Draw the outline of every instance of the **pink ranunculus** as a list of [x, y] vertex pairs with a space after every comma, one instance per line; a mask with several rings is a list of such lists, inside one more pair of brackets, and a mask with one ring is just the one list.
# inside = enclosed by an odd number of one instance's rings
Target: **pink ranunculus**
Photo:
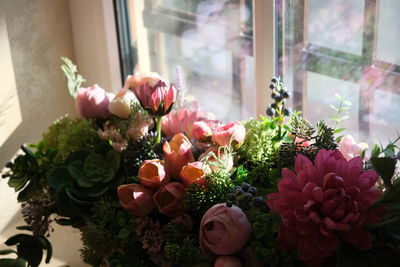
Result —
[[219, 256], [215, 262], [214, 265], [214, 267], [241, 267], [243, 266], [241, 261], [237, 258], [232, 256]]
[[100, 118], [104, 119], [109, 118], [110, 114], [108, 110], [108, 106], [110, 102], [109, 96], [107, 94], [104, 89], [100, 88], [97, 84], [87, 88], [80, 88], [77, 95], [75, 99], [75, 106], [78, 113], [80, 117], [87, 118]]
[[[132, 90], [139, 101], [141, 105], [150, 115], [157, 116], [162, 116], [169, 113], [172, 107], [176, 100], [177, 92], [176, 87], [172, 84], [167, 86], [166, 82], [161, 79], [158, 74], [151, 73], [147, 75], [142, 73], [139, 73], [132, 76], [128, 77], [125, 86], [126, 87]], [[155, 81], [158, 80], [157, 84]]]
[[120, 118], [127, 119], [129, 116], [131, 112], [131, 104], [134, 100], [135, 102], [135, 97], [131, 90], [125, 89], [121, 89], [109, 104], [108, 107], [108, 111], [112, 114]]
[[230, 255], [239, 252], [246, 244], [250, 239], [252, 230], [250, 223], [241, 209], [236, 206], [228, 207], [224, 204], [217, 204], [212, 207], [204, 214], [200, 224], [200, 247], [207, 253], [208, 251], [217, 255]]
[[[346, 136], [342, 138], [339, 144], [338, 149], [342, 154], [345, 158], [347, 160], [349, 160], [357, 156], [361, 156], [363, 150], [367, 149], [368, 145], [364, 143], [357, 143], [351, 135], [346, 135]], [[368, 160], [368, 158], [365, 154], [364, 159], [364, 160]]]
[[244, 127], [240, 122], [236, 121], [237, 122], [232, 122], [218, 127], [214, 132], [211, 140], [221, 146], [229, 146], [231, 143], [233, 147], [238, 147], [244, 142], [246, 131]]
[[139, 169], [138, 176], [139, 179], [141, 184], [148, 188], [153, 189], [151, 190], [156, 190], [169, 182], [169, 176], [165, 169], [164, 165], [164, 161], [158, 159], [154, 159], [152, 160], [145, 160], [141, 165]]
[[210, 172], [211, 171], [208, 166], [206, 166], [201, 162], [197, 161], [197, 162], [188, 163], [187, 165], [183, 166], [183, 167], [180, 173], [180, 177], [184, 184], [188, 185], [193, 184], [206, 185], [206, 177]]
[[200, 111], [196, 106], [192, 108], [182, 108], [175, 112], [171, 112], [162, 118], [162, 131], [165, 135], [169, 136], [173, 136], [179, 133], [185, 133], [188, 138], [193, 137], [193, 127], [195, 122], [201, 121], [205, 121], [211, 128], [220, 123], [216, 120], [214, 120], [213, 114]]
[[197, 140], [201, 142], [206, 142], [211, 140], [212, 132], [212, 131], [209, 125], [204, 121], [198, 121], [193, 124], [193, 137]]
[[120, 185], [117, 190], [118, 196], [122, 207], [127, 211], [137, 216], [145, 216], [149, 214], [153, 210], [155, 206], [153, 199], [153, 192], [150, 190], [139, 184], [126, 184], [124, 185]]
[[179, 182], [172, 182], [165, 185], [159, 188], [159, 189], [154, 195], [154, 201], [159, 210], [160, 213], [170, 217], [182, 216], [185, 212], [185, 207], [184, 203], [182, 199], [186, 192], [185, 186]]
[[381, 208], [369, 209], [379, 198], [382, 192], [375, 187], [378, 176], [375, 171], [363, 171], [360, 156], [347, 161], [339, 151], [328, 151], [322, 148], [316, 156], [314, 163], [301, 154], [297, 155], [295, 162], [295, 173], [287, 169], [282, 169], [282, 178], [278, 184], [279, 192], [267, 195], [267, 203], [272, 211], [281, 215], [282, 221], [278, 236], [278, 242], [283, 249], [296, 249], [300, 258], [310, 263], [320, 262], [325, 258], [333, 254], [340, 239], [361, 250], [371, 249], [371, 240], [369, 232], [362, 228], [366, 225], [378, 222]]
[[170, 142], [165, 142], [163, 146], [164, 157], [166, 164], [167, 170], [172, 178], [179, 178], [182, 167], [188, 163], [193, 162], [194, 158], [191, 149], [192, 145], [188, 139], [184, 134], [180, 133], [174, 136]]

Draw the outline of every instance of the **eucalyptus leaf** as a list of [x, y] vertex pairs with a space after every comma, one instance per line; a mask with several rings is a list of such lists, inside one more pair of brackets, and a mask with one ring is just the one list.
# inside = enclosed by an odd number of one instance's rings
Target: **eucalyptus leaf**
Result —
[[379, 175], [380, 175], [384, 182], [386, 186], [391, 186], [392, 184], [391, 180], [394, 174], [396, 165], [396, 160], [392, 158], [387, 157], [381, 158], [375, 157], [371, 157], [371, 162], [374, 168]]
[[0, 250], [0, 255], [6, 255], [14, 253], [16, 254], [18, 253], [14, 250], [10, 249], [3, 249], [5, 250]]
[[3, 267], [24, 267], [26, 266], [26, 262], [22, 259], [0, 259], [0, 266]]

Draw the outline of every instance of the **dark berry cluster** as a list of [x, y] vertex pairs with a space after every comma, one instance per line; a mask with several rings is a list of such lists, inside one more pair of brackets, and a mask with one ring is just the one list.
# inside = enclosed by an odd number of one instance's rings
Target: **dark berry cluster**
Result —
[[284, 86], [283, 82], [278, 78], [273, 77], [271, 81], [269, 88], [272, 90], [271, 97], [274, 101], [274, 103], [270, 104], [266, 111], [267, 115], [273, 118], [279, 117], [282, 120], [284, 116], [288, 116], [292, 113], [289, 107], [285, 107], [285, 100], [289, 98], [290, 97], [289, 93]]
[[235, 186], [232, 190], [232, 191], [229, 195], [229, 199], [226, 203], [227, 206], [230, 207], [234, 204], [244, 210], [249, 210], [253, 207], [262, 207], [264, 204], [264, 199], [261, 197], [257, 196], [257, 188], [250, 185], [250, 184], [243, 182], [241, 186]]

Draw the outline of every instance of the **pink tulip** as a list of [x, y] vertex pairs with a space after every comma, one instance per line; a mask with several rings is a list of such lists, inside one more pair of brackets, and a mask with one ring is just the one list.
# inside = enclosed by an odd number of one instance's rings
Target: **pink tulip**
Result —
[[200, 224], [200, 244], [203, 250], [207, 252], [208, 251], [217, 255], [230, 255], [239, 252], [246, 244], [250, 239], [252, 231], [250, 223], [241, 209], [236, 206], [233, 206], [229, 208], [224, 204], [216, 204], [205, 213]]
[[117, 191], [121, 206], [127, 211], [137, 216], [145, 216], [149, 214], [153, 209], [155, 205], [153, 199], [153, 192], [150, 190], [139, 184], [125, 184], [118, 187]]
[[230, 256], [221, 256], [219, 257], [218, 257], [214, 264], [214, 267], [241, 267], [243, 266], [241, 261], [238, 258]]
[[193, 155], [191, 149], [191, 144], [187, 137], [184, 134], [180, 133], [174, 136], [170, 142], [165, 142], [163, 146], [163, 151], [167, 169], [172, 178], [179, 178], [182, 167], [187, 164], [194, 161]]
[[[141, 73], [128, 77], [125, 86], [132, 90], [139, 101], [141, 105], [150, 115], [157, 116], [162, 116], [170, 112], [171, 109], [176, 100], [177, 92], [175, 86], [171, 83], [168, 87], [166, 84], [161, 78], [158, 74], [151, 73], [147, 75], [142, 73]], [[158, 79], [158, 82], [155, 81]]]
[[154, 195], [154, 201], [159, 210], [160, 213], [170, 217], [174, 217], [182, 215], [185, 213], [185, 209], [183, 199], [182, 199], [186, 191], [186, 190], [183, 184], [178, 182], [173, 182], [160, 187], [159, 189]]
[[203, 142], [210, 141], [211, 140], [212, 132], [212, 131], [209, 125], [204, 121], [198, 121], [193, 124], [193, 137], [197, 140], [201, 142]]
[[195, 184], [204, 185], [206, 184], [206, 176], [210, 173], [210, 169], [201, 162], [196, 162], [188, 163], [187, 165], [183, 166], [183, 167], [180, 173], [180, 177], [183, 182], [188, 185], [195, 183]]
[[229, 123], [221, 126], [216, 129], [212, 137], [212, 141], [216, 143], [221, 146], [229, 146], [231, 143], [233, 147], [238, 147], [244, 142], [246, 131], [244, 127], [240, 122], [236, 121], [236, 122]]
[[131, 112], [131, 104], [134, 100], [135, 102], [135, 97], [133, 93], [130, 90], [126, 89], [122, 89], [113, 99], [109, 104], [108, 107], [108, 111], [112, 114], [120, 118], [127, 119], [129, 116]]
[[142, 185], [146, 187], [151, 189], [156, 190], [169, 182], [169, 177], [168, 172], [167, 174], [164, 167], [164, 163], [162, 160], [156, 159], [152, 159], [154, 160], [145, 160], [139, 168], [138, 177]]
[[100, 118], [104, 119], [109, 118], [110, 114], [108, 110], [108, 107], [110, 100], [105, 90], [101, 88], [97, 84], [93, 86], [86, 88], [80, 88], [77, 95], [75, 99], [75, 106], [78, 113], [81, 117], [86, 118]]

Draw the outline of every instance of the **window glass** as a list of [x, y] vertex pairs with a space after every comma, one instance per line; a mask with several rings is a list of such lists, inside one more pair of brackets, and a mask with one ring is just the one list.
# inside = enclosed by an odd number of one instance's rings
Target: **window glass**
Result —
[[340, 0], [276, 0], [277, 30], [278, 35], [277, 52], [278, 71], [293, 94], [292, 102], [295, 108], [304, 112], [305, 116], [315, 123], [322, 118], [334, 125], [329, 117], [337, 115], [330, 105], [337, 105], [340, 101], [334, 96], [335, 92], [345, 96], [352, 104], [346, 114], [350, 117], [339, 125], [346, 128], [345, 134], [351, 134], [360, 141], [371, 143], [381, 140], [394, 140], [400, 130], [399, 110], [400, 104], [400, 60], [397, 46], [400, 40], [400, 32], [399, 23], [396, 12], [400, 7], [398, 1]]
[[184, 77], [188, 100], [196, 100], [201, 108], [211, 111], [219, 118], [225, 121], [236, 120], [254, 115], [254, 98], [253, 85], [254, 81], [252, 41], [252, 1], [234, 0], [225, 1], [195, 0], [187, 1], [177, 0], [142, 1], [132, 0], [128, 2], [132, 32], [132, 45], [137, 51], [137, 63], [134, 71], [147, 70], [156, 71], [169, 80], [178, 84], [180, 76]]

